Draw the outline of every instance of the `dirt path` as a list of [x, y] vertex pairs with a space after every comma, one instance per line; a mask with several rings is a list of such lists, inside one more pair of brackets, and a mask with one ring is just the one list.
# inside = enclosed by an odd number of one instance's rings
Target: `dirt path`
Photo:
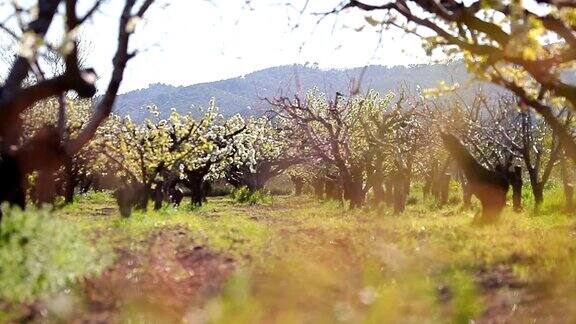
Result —
[[228, 277], [235, 267], [233, 260], [222, 255], [211, 252], [204, 246], [195, 244], [189, 232], [182, 227], [154, 230], [144, 241], [127, 243], [127, 247], [117, 250], [117, 261], [98, 277], [86, 280], [84, 287], [85, 298], [84, 307], [75, 317], [75, 322], [89, 322], [94, 323], [123, 322], [127, 319], [150, 322], [181, 322], [186, 315], [210, 296], [216, 293], [224, 280]]

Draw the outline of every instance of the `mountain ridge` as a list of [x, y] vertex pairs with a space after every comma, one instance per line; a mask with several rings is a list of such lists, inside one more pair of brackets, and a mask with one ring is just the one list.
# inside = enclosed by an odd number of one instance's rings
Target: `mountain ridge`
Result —
[[[375, 65], [345, 69], [322, 69], [301, 65], [287, 65], [268, 68], [237, 77], [217, 81], [194, 84], [187, 86], [176, 86], [158, 83], [152, 84], [147, 88], [131, 91], [117, 96], [116, 113], [123, 115], [129, 115], [136, 120], [143, 119], [146, 113], [146, 106], [156, 105], [162, 114], [166, 114], [173, 108], [181, 112], [195, 111], [195, 107], [206, 107], [211, 99], [215, 98], [217, 104], [224, 115], [230, 116], [238, 113], [244, 115], [255, 115], [264, 104], [261, 98], [279, 95], [292, 95], [299, 90], [304, 91], [315, 86], [331, 95], [337, 92], [347, 93], [351, 83], [360, 81], [360, 88], [362, 92], [368, 89], [374, 89], [383, 93], [401, 88], [414, 89], [435, 87], [442, 81], [465, 84], [473, 79], [461, 62], [444, 64], [418, 64], [406, 66], [388, 66]], [[472, 87], [463, 91], [474, 92], [480, 83], [474, 82]]]

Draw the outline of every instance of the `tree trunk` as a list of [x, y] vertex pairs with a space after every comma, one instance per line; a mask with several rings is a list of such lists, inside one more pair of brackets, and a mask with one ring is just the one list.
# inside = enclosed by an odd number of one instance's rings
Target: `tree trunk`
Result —
[[[17, 206], [23, 209], [26, 203], [24, 177], [19, 168], [15, 159], [11, 156], [7, 154], [0, 154], [0, 203], [6, 202], [11, 206]], [[0, 211], [0, 220], [2, 216], [1, 209]]]
[[136, 200], [135, 209], [145, 211], [147, 210], [148, 204], [151, 194], [151, 190], [148, 186], [144, 185], [141, 185], [136, 187], [134, 199]]
[[146, 210], [149, 196], [147, 187], [143, 184], [137, 183], [130, 185], [126, 184], [118, 188], [115, 192], [115, 197], [120, 210], [121, 215], [126, 218], [130, 216], [133, 208], [142, 210]]
[[439, 178], [439, 198], [440, 206], [445, 206], [448, 202], [450, 189], [450, 185], [451, 175], [447, 173], [443, 173]]
[[388, 207], [393, 206], [394, 202], [394, 181], [391, 179], [393, 178], [388, 178], [385, 182], [385, 190], [386, 188], [385, 195], [385, 200], [386, 204]]
[[126, 218], [130, 217], [132, 210], [132, 203], [130, 194], [129, 189], [128, 187], [121, 187], [116, 190], [115, 195], [116, 201], [120, 211], [121, 216], [125, 218]]
[[73, 167], [73, 161], [70, 157], [66, 162], [64, 166], [65, 182], [65, 192], [64, 196], [66, 205], [67, 204], [69, 204], [73, 203], [76, 180]]
[[201, 206], [203, 202], [203, 190], [202, 181], [199, 179], [193, 179], [195, 180], [189, 182], [188, 184], [188, 188], [190, 191], [191, 204], [194, 206]]
[[534, 199], [535, 205], [536, 208], [540, 206], [543, 201], [543, 184], [539, 179], [538, 174], [539, 176], [539, 170], [535, 167], [528, 164], [526, 164], [529, 177], [531, 187]]
[[304, 180], [303, 178], [298, 176], [292, 175], [290, 178], [294, 186], [295, 196], [301, 196], [302, 194], [303, 189], [304, 185]]
[[432, 177], [431, 175], [427, 175], [424, 180], [423, 193], [423, 198], [425, 201], [430, 194], [431, 194], [432, 184]]
[[394, 214], [399, 214], [404, 212], [406, 203], [406, 189], [405, 187], [407, 183], [403, 173], [399, 171], [394, 174], [392, 178], [393, 188], [393, 210]]
[[48, 169], [39, 170], [32, 189], [31, 195], [31, 199], [39, 206], [46, 204], [52, 204], [55, 202], [57, 189], [57, 185], [55, 173], [53, 169], [48, 168]]
[[202, 189], [203, 187], [202, 194], [202, 199], [204, 203], [207, 203], [208, 199], [207, 201], [208, 196], [212, 193], [212, 183], [209, 181], [204, 180], [202, 184]]
[[365, 196], [363, 190], [363, 184], [361, 180], [355, 179], [350, 176], [344, 176], [342, 181], [343, 185], [343, 190], [344, 198], [350, 202], [350, 208], [358, 208], [363, 205]]
[[303, 181], [299, 181], [294, 184], [295, 190], [295, 195], [297, 196], [301, 196], [303, 191], [304, 183]]
[[386, 196], [386, 194], [384, 188], [382, 179], [376, 179], [372, 187], [374, 195], [374, 205], [377, 206], [385, 202]]
[[482, 206], [482, 212], [481, 216], [479, 220], [482, 223], [489, 223], [494, 221], [499, 215], [502, 211], [505, 206], [506, 202], [506, 191], [504, 188], [490, 185], [480, 184], [475, 184], [473, 189], [476, 195], [480, 201]]
[[572, 212], [575, 210], [574, 201], [574, 187], [572, 183], [572, 174], [570, 169], [567, 164], [569, 163], [566, 159], [565, 154], [561, 154], [560, 161], [561, 173], [563, 184], [565, 199], [566, 209], [568, 212]]
[[482, 212], [478, 221], [482, 223], [491, 222], [495, 220], [504, 208], [506, 201], [506, 194], [509, 186], [508, 177], [494, 170], [489, 170], [476, 161], [463, 144], [454, 136], [449, 134], [441, 133], [442, 140], [445, 146], [462, 169], [470, 183], [472, 193], [480, 200], [482, 207]]
[[181, 189], [175, 184], [171, 186], [170, 185], [167, 195], [169, 195], [169, 201], [177, 206], [179, 206], [184, 197], [184, 195]]
[[511, 184], [513, 192], [513, 210], [518, 212], [522, 210], [522, 184], [523, 186], [521, 166], [516, 166], [511, 174]]
[[341, 194], [339, 198], [339, 190], [337, 182], [331, 179], [326, 179], [324, 183], [324, 189], [325, 195], [327, 199], [337, 200], [341, 200]]
[[535, 203], [535, 207], [539, 207], [543, 202], [543, 185], [541, 182], [537, 182], [532, 184], [532, 189], [534, 197]]
[[263, 189], [264, 188], [264, 184], [269, 180], [269, 178], [262, 174], [255, 173], [251, 173], [246, 177], [246, 181], [245, 185], [249, 190], [252, 193]]
[[322, 178], [315, 178], [312, 183], [312, 186], [314, 190], [314, 194], [317, 199], [322, 200], [324, 197], [324, 182]]
[[162, 207], [163, 201], [165, 200], [164, 183], [162, 182], [157, 182], [155, 187], [153, 191], [154, 209], [155, 210], [160, 210]]

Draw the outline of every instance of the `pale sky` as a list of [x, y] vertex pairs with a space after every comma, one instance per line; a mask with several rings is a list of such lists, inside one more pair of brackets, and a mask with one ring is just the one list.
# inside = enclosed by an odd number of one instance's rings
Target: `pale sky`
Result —
[[[174, 85], [187, 85], [224, 79], [238, 76], [273, 66], [301, 63], [317, 64], [322, 68], [338, 68], [363, 66], [369, 64], [400, 65], [428, 62], [421, 46], [421, 40], [413, 36], [408, 36], [397, 30], [390, 30], [385, 33], [377, 50], [380, 34], [366, 23], [362, 11], [351, 11], [338, 17], [331, 15], [317, 25], [318, 17], [310, 13], [330, 11], [340, 0], [311, 0], [304, 15], [299, 12], [304, 6], [306, 0], [290, 1], [290, 6], [286, 5], [287, 0], [252, 0], [248, 7], [245, 0], [159, 0], [160, 2], [139, 26], [131, 44], [142, 52], [129, 63], [121, 92], [147, 87], [150, 83], [164, 83]], [[100, 76], [99, 88], [105, 85], [110, 73], [112, 56], [115, 50], [118, 18], [123, 1], [109, 0], [95, 19], [84, 28], [83, 37], [89, 39], [93, 53], [89, 59], [88, 65], [94, 67]], [[80, 4], [89, 5], [94, 0], [80, 0]], [[354, 30], [362, 26], [367, 26], [360, 32]], [[299, 28], [293, 28], [298, 22]]]

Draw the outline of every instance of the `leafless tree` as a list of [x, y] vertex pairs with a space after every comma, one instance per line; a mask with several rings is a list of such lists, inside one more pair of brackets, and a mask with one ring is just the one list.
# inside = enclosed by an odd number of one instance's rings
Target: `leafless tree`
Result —
[[[75, 92], [80, 98], [91, 98], [96, 92], [96, 72], [90, 68], [82, 68], [79, 62], [79, 50], [76, 42], [70, 42], [64, 54], [65, 69], [62, 73], [45, 78], [38, 71], [37, 49], [36, 45], [45, 39], [49, 28], [59, 13], [58, 9], [62, 5], [64, 9], [63, 16], [67, 33], [75, 31], [96, 13], [104, 1], [96, 0], [85, 13], [78, 14], [77, 0], [43, 0], [36, 3], [37, 14], [26, 24], [22, 24], [23, 35], [17, 35], [23, 49], [14, 60], [4, 83], [0, 89], [0, 135], [1, 145], [0, 176], [3, 180], [0, 186], [0, 200], [25, 208], [25, 177], [33, 172], [38, 172], [37, 181], [43, 184], [41, 196], [49, 196], [54, 190], [53, 173], [62, 166], [69, 157], [73, 156], [92, 139], [97, 129], [112, 111], [127, 63], [137, 53], [129, 51], [129, 40], [134, 31], [135, 23], [145, 15], [155, 0], [145, 0], [138, 4], [136, 0], [125, 0], [119, 20], [119, 25], [117, 37], [118, 43], [114, 58], [112, 75], [102, 98], [95, 107], [91, 118], [75, 138], [63, 138], [56, 128], [47, 126], [42, 129], [32, 138], [22, 138], [22, 113], [34, 106], [39, 101], [71, 91]], [[28, 85], [23, 82], [32, 71], [38, 78], [38, 82]], [[28, 12], [19, 8], [13, 12], [20, 22], [25, 20], [21, 17]], [[10, 33], [9, 26], [1, 25], [3, 30]]]

